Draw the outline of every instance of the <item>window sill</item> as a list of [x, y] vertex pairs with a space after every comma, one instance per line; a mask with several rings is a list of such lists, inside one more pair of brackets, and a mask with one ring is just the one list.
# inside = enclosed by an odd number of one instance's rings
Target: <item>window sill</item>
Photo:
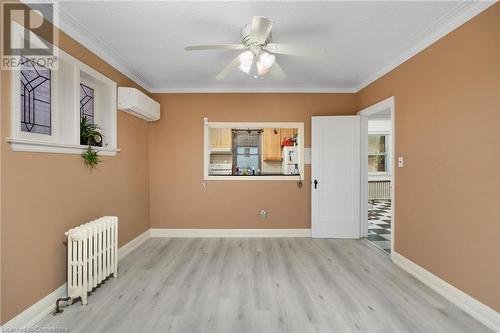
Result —
[[389, 173], [369, 173], [368, 176], [368, 181], [390, 181], [391, 179], [391, 174]]
[[245, 176], [232, 176], [228, 175], [226, 176], [222, 175], [220, 176], [205, 176], [203, 180], [221, 180], [228, 181], [234, 180], [238, 181], [242, 180], [247, 181], [268, 181], [266, 180], [275, 181], [293, 181], [297, 182], [299, 180], [305, 180], [298, 175], [288, 175], [258, 176], [250, 176], [252, 175]]
[[[80, 154], [86, 150], [88, 146], [80, 145], [74, 145], [58, 143], [36, 141], [32, 140], [20, 139], [6, 138], [6, 141], [10, 144], [13, 151], [32, 152], [58, 153], [67, 154]], [[102, 156], [115, 156], [121, 149], [114, 149], [98, 147], [93, 147], [94, 150], [98, 151], [98, 154]]]

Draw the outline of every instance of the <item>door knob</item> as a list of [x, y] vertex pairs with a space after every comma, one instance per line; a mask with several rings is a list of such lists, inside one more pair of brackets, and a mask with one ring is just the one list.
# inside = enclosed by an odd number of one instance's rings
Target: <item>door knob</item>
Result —
[[314, 188], [317, 189], [318, 181], [315, 179], [313, 183], [314, 184]]

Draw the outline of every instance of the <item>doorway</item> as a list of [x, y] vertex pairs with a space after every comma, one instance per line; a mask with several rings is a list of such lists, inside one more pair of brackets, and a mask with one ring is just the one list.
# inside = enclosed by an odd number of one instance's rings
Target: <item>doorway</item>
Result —
[[391, 256], [394, 248], [394, 174], [395, 169], [394, 156], [395, 136], [394, 115], [394, 98], [391, 97], [365, 109], [359, 112], [361, 120], [361, 215], [360, 234], [372, 244], [387, 254]]

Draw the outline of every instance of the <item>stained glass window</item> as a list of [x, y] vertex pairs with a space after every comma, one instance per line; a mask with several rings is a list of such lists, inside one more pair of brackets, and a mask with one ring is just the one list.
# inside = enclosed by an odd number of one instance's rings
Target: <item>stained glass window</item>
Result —
[[86, 117], [88, 122], [93, 124], [94, 122], [94, 89], [91, 88], [83, 84], [80, 84], [80, 112], [81, 118], [82, 118]]
[[21, 131], [26, 132], [49, 135], [51, 134], [51, 71], [47, 68], [37, 64], [28, 58], [22, 57], [21, 60]]

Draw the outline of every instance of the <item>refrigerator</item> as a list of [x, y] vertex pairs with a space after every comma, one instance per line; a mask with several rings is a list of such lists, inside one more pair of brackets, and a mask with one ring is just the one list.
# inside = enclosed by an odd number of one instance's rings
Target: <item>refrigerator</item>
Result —
[[282, 174], [287, 175], [297, 175], [299, 174], [299, 170], [298, 165], [299, 164], [298, 157], [298, 151], [297, 146], [285, 146], [282, 150]]

